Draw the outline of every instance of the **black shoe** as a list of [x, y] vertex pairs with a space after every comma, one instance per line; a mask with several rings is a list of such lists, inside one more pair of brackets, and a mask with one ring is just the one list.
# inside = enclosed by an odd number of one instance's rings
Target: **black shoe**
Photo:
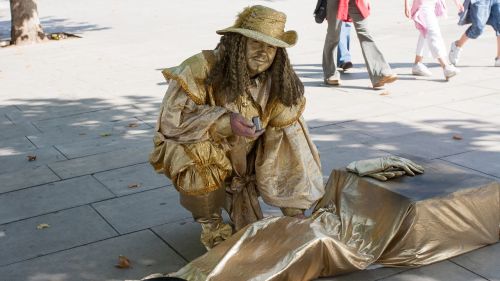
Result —
[[339, 67], [343, 69], [345, 71], [353, 67], [353, 66], [352, 62], [348, 61], [349, 62], [346, 62], [340, 65]]

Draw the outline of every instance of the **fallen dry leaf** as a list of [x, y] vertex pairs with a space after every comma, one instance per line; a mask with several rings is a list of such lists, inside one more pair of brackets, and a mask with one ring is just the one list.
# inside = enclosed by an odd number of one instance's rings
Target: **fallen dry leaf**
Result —
[[453, 135], [452, 139], [453, 138], [455, 140], [461, 140], [464, 138], [460, 135], [457, 134]]
[[134, 128], [140, 126], [136, 123], [129, 123], [127, 126], [131, 128]]
[[37, 158], [37, 156], [35, 155], [27, 155], [28, 162], [29, 161], [35, 161]]
[[50, 227], [50, 225], [45, 223], [41, 223], [43, 224], [38, 224], [37, 227], [38, 231], [39, 230], [45, 229]]
[[128, 188], [136, 188], [140, 187], [140, 184], [136, 183], [132, 183], [134, 184], [130, 184], [129, 183]]
[[383, 92], [378, 95], [385, 96], [391, 94], [387, 91], [383, 91]]
[[102, 137], [106, 137], [111, 136], [111, 133], [101, 133], [100, 136]]
[[125, 256], [121, 255], [119, 255], [118, 260], [118, 264], [115, 265], [115, 267], [123, 269], [130, 268], [131, 266], [130, 260]]

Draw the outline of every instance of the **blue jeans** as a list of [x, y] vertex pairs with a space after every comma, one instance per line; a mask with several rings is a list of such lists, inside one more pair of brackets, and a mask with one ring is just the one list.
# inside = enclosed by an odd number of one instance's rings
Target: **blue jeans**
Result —
[[478, 0], [476, 1], [472, 0], [468, 11], [472, 24], [466, 31], [466, 35], [468, 38], [475, 39], [481, 35], [484, 29], [487, 24], [492, 26], [496, 32], [496, 36], [500, 36], [500, 0]]
[[346, 62], [351, 62], [351, 55], [349, 50], [350, 42], [350, 34], [352, 23], [347, 22], [343, 22], [341, 28], [340, 36], [340, 40], [337, 49], [337, 65], [339, 66]]

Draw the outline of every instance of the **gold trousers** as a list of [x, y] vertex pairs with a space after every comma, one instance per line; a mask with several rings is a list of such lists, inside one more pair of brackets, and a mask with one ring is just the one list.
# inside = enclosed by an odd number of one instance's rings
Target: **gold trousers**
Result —
[[[225, 200], [226, 198], [226, 192], [224, 188], [218, 188], [220, 189], [201, 195], [187, 195], [180, 193], [180, 202], [182, 206], [192, 213], [194, 219], [203, 226], [200, 239], [203, 245], [208, 249], [210, 249], [230, 237], [233, 231], [230, 225], [223, 222], [222, 217], [222, 208], [229, 202]], [[304, 213], [304, 209], [290, 208], [280, 208], [282, 212], [286, 216], [295, 216]]]

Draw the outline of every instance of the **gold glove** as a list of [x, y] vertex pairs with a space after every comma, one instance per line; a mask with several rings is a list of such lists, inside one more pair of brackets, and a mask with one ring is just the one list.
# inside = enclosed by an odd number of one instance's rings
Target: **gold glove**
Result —
[[390, 157], [385, 157], [363, 160], [356, 161], [352, 162], [347, 166], [347, 170], [354, 173], [358, 174], [360, 176], [369, 176], [382, 181], [385, 181], [391, 178], [402, 176], [406, 174], [412, 176], [416, 175], [414, 173], [420, 174], [424, 172], [424, 168], [408, 159], [400, 157], [394, 156], [388, 156]]

